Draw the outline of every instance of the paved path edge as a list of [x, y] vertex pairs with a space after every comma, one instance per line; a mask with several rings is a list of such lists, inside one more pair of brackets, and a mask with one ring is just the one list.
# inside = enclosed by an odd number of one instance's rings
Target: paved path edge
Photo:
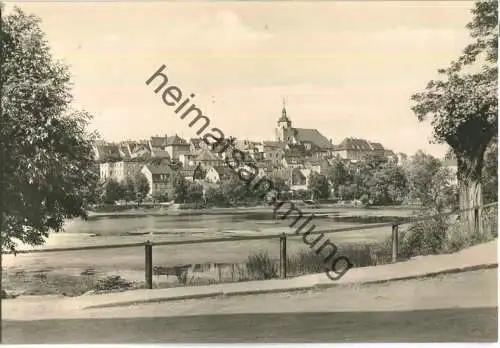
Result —
[[441, 275], [466, 272], [487, 269], [498, 268], [498, 262], [490, 263], [457, 268], [453, 268], [432, 272], [415, 275], [400, 277], [394, 277], [380, 280], [356, 281], [345, 283], [335, 283], [313, 284], [304, 286], [284, 288], [231, 291], [226, 292], [222, 291], [217, 291], [200, 294], [194, 294], [175, 296], [156, 297], [154, 298], [129, 301], [117, 302], [84, 307], [83, 309], [92, 309], [129, 306], [133, 305], [187, 300], [235, 296], [242, 296], [262, 294], [296, 292], [310, 290], [323, 289], [342, 286], [347, 286], [355, 284], [360, 285], [364, 285], [384, 283], [396, 281], [419, 279], [423, 278], [434, 277]]

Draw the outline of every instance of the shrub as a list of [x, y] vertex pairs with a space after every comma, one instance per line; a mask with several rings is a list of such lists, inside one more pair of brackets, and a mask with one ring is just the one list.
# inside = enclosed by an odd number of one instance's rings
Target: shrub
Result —
[[490, 236], [494, 238], [498, 237], [498, 206], [495, 206], [490, 208], [483, 211], [483, 222], [484, 232], [489, 234]]
[[108, 278], [102, 279], [98, 281], [94, 288], [94, 290], [98, 291], [102, 291], [121, 290], [128, 289], [132, 287], [132, 284], [119, 276], [109, 276]]
[[364, 194], [363, 194], [360, 199], [360, 200], [363, 205], [367, 205], [369, 203], [369, 199], [368, 195]]
[[497, 237], [497, 208], [493, 209], [488, 209], [483, 212], [483, 231], [479, 233], [473, 233], [471, 232], [467, 223], [458, 221], [449, 227], [443, 249], [446, 252], [455, 252], [474, 245], [490, 241]]
[[246, 266], [248, 273], [252, 279], [259, 279], [257, 280], [277, 278], [278, 274], [276, 263], [269, 256], [267, 252], [261, 252], [249, 255], [248, 260]]
[[442, 252], [444, 243], [446, 239], [447, 231], [449, 224], [444, 218], [439, 217], [431, 220], [420, 221], [411, 225], [401, 239], [400, 250], [399, 255], [408, 258], [419, 255], [424, 255], [437, 254]]

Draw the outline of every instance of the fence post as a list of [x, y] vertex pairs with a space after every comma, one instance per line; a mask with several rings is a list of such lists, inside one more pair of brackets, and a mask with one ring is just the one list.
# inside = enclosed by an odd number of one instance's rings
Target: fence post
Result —
[[398, 231], [398, 226], [397, 224], [393, 224], [392, 227], [392, 262], [397, 262], [398, 252], [398, 236], [399, 238]]
[[148, 290], [153, 288], [153, 270], [152, 249], [153, 245], [149, 240], [145, 242], [145, 286]]
[[286, 233], [282, 233], [280, 237], [280, 275], [283, 280], [287, 277], [287, 260], [286, 243], [287, 241], [286, 237]]

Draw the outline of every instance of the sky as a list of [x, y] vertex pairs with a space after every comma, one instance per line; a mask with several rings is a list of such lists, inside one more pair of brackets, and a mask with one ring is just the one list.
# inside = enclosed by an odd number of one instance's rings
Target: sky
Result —
[[166, 64], [169, 84], [178, 86], [185, 95], [195, 93], [193, 101], [225, 135], [258, 140], [274, 140], [276, 123], [281, 114], [282, 101], [285, 97], [287, 112], [295, 128], [316, 128], [336, 145], [346, 137], [357, 137], [382, 143], [386, 148], [412, 155], [418, 148], [437, 156], [445, 155], [446, 145], [429, 144], [433, 131], [429, 123], [419, 123], [411, 110], [411, 94], [422, 90], [430, 79], [435, 78], [437, 69], [445, 67], [459, 55], [470, 39], [465, 26], [470, 20], [473, 1], [386, 1], [231, 2], [227, 1], [151, 2], [102, 2], [98, 3], [36, 2], [6, 3], [7, 10], [15, 5], [39, 17], [54, 57], [68, 64], [73, 77], [74, 107], [87, 110], [94, 115], [91, 127], [99, 132], [104, 139], [111, 141], [147, 138], [154, 135], [179, 135], [187, 138], [195, 135], [186, 120], [181, 120], [145, 82], [161, 65]]

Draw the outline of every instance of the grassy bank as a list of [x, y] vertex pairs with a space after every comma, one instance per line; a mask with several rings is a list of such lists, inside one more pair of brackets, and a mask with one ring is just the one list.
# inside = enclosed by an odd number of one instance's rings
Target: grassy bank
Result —
[[[10, 270], [4, 269], [2, 273], [2, 287], [10, 293], [25, 295], [50, 295], [57, 294], [67, 296], [76, 296], [91, 292], [118, 291], [144, 287], [144, 270], [136, 270], [134, 275], [125, 271], [121, 272], [117, 270], [114, 275], [92, 267], [78, 272], [73, 271], [42, 268], [35, 270]], [[271, 253], [265, 250], [250, 252], [246, 261], [235, 263], [212, 263], [192, 265], [181, 264], [176, 266], [164, 265], [160, 262], [155, 262], [154, 273], [154, 279], [155, 287], [171, 287], [204, 285], [220, 283], [270, 279], [279, 277], [279, 260], [277, 253]], [[390, 250], [380, 249], [381, 245], [359, 244], [339, 246], [339, 252], [349, 257], [356, 267], [361, 267], [375, 265], [390, 261]], [[314, 273], [320, 273], [324, 271], [323, 258], [306, 248], [294, 249], [287, 258], [288, 277], [292, 277]]]

